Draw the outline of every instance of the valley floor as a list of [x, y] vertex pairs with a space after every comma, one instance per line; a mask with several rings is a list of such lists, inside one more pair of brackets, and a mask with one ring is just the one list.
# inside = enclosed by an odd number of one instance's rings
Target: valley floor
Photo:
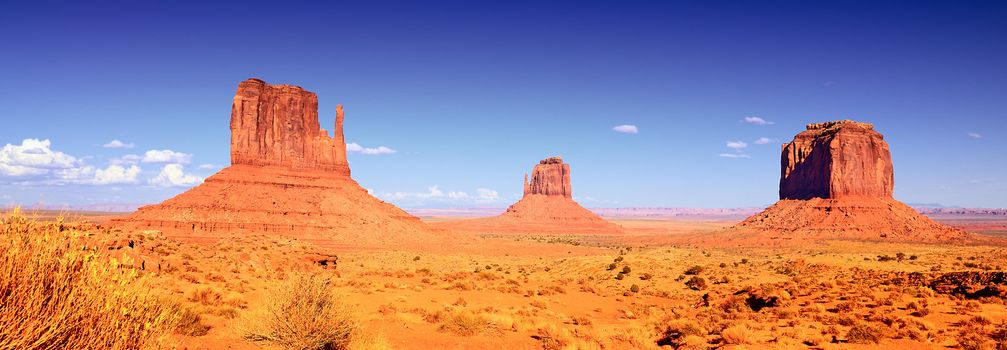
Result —
[[366, 334], [396, 349], [583, 349], [751, 347], [760, 348], [939, 348], [946, 347], [991, 348], [1007, 342], [1007, 309], [1005, 305], [1007, 250], [1002, 244], [948, 245], [831, 241], [798, 246], [753, 248], [707, 247], [677, 243], [675, 237], [723, 231], [732, 221], [617, 220], [630, 232], [620, 236], [550, 236], [483, 234], [461, 242], [428, 247], [362, 250], [267, 236], [236, 235], [213, 241], [185, 242], [150, 233], [107, 232], [108, 240], [134, 240], [135, 247], [114, 247], [144, 264], [160, 294], [179, 300], [200, 317], [173, 337], [174, 347], [194, 349], [257, 349], [261, 346], [242, 340], [242, 329], [275, 287], [294, 273], [316, 270], [333, 277], [332, 287], [352, 312]]

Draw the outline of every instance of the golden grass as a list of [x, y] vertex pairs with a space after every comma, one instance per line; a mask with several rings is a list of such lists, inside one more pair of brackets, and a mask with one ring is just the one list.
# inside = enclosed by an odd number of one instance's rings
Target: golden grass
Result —
[[325, 349], [351, 349], [355, 338], [358, 334], [359, 325], [350, 312], [335, 296], [330, 278], [320, 273], [294, 273], [269, 296], [268, 302], [259, 312], [246, 319], [242, 337], [249, 341], [270, 343], [288, 349], [320, 350]]
[[86, 234], [64, 225], [61, 218], [54, 222], [43, 223], [24, 217], [17, 208], [0, 219], [0, 349], [137, 349], [154, 347], [173, 326], [176, 318], [176, 308], [148, 294], [147, 282], [133, 269], [120, 267], [120, 262], [100, 254], [98, 249], [87, 248], [84, 242]]

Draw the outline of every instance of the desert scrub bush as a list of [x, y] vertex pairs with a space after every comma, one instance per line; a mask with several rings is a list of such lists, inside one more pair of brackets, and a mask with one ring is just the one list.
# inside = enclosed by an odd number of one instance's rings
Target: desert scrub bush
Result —
[[877, 328], [867, 324], [861, 323], [853, 326], [847, 334], [846, 338], [848, 342], [858, 344], [875, 344], [879, 342], [882, 336], [881, 331]]
[[351, 343], [359, 328], [349, 309], [342, 304], [333, 292], [331, 277], [318, 273], [298, 273], [290, 275], [288, 279], [271, 292], [264, 306], [245, 320], [242, 331], [243, 338], [250, 341], [270, 343], [286, 349], [351, 349]]
[[687, 347], [685, 346], [707, 345], [704, 336], [708, 333], [705, 329], [694, 321], [679, 319], [660, 323], [656, 327], [659, 337], [656, 342], [658, 346], [663, 346], [667, 345], [676, 348]]
[[[64, 224], [60, 217], [54, 222], [43, 223], [23, 216], [17, 208], [0, 218], [0, 349], [130, 349], [153, 348], [173, 328], [178, 312], [174, 305], [163, 301], [150, 294], [149, 282], [134, 269], [120, 267], [120, 261], [101, 254], [99, 249], [86, 247], [86, 234]], [[128, 259], [122, 265], [132, 265]]]
[[725, 344], [752, 344], [755, 342], [752, 340], [753, 332], [751, 328], [744, 324], [735, 324], [724, 329], [719, 333]]
[[201, 336], [206, 335], [211, 327], [203, 323], [202, 317], [199, 313], [187, 308], [181, 308], [178, 320], [175, 325], [174, 331], [182, 335], [191, 336]]
[[707, 285], [705, 280], [702, 278], [697, 276], [693, 276], [692, 278], [685, 282], [686, 286], [693, 290], [701, 290], [706, 289]]
[[488, 331], [497, 329], [494, 325], [490, 323], [488, 319], [481, 315], [468, 311], [462, 311], [453, 313], [444, 319], [438, 329], [439, 331], [446, 332], [461, 336], [470, 336], [480, 334]]

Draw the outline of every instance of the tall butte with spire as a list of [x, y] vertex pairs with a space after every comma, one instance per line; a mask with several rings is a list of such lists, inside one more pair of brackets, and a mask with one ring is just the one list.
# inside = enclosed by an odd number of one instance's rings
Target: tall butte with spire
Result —
[[882, 134], [875, 130], [872, 124], [847, 120], [807, 124], [806, 130], [796, 135], [792, 141], [782, 146], [779, 201], [762, 212], [750, 217], [735, 227], [742, 229], [748, 229], [779, 239], [824, 238], [912, 241], [941, 241], [965, 238], [965, 233], [935, 222], [893, 198], [894, 181], [893, 168], [889, 147]]
[[495, 217], [437, 223], [437, 226], [459, 231], [490, 233], [500, 232], [504, 233], [585, 234], [622, 233], [622, 227], [609, 222], [575, 202], [572, 198], [570, 167], [559, 157], [553, 157], [542, 160], [534, 166], [530, 177], [526, 173], [524, 177], [524, 193], [522, 199], [512, 205], [502, 214]]
[[422, 238], [429, 230], [419, 219], [392, 205], [376, 199], [351, 178], [343, 132], [343, 108], [337, 105], [333, 137], [319, 127], [317, 95], [295, 85], [272, 85], [258, 79], [248, 79], [239, 84], [233, 102], [230, 122], [231, 136], [231, 165], [206, 179], [202, 184], [159, 204], [146, 206], [114, 223], [132, 228], [156, 230], [175, 236], [219, 236], [232, 231], [271, 232], [306, 238], [330, 239], [363, 244], [381, 244], [409, 238]]

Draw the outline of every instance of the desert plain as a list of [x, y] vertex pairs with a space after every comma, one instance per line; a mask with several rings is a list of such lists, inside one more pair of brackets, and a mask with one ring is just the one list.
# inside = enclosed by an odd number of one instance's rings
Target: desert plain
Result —
[[[693, 237], [719, 234], [739, 221], [726, 218], [611, 218], [625, 230], [617, 235], [547, 235], [502, 233], [456, 234], [441, 242], [418, 242], [381, 249], [327, 244], [324, 240], [297, 239], [265, 235], [234, 234], [218, 238], [170, 238], [156, 232], [103, 230], [86, 223], [76, 226], [108, 255], [136, 264], [141, 260], [151, 294], [179, 303], [189, 317], [174, 328], [160, 346], [193, 349], [257, 349], [271, 346], [246, 340], [243, 329], [269, 301], [270, 294], [296, 275], [318, 274], [331, 278], [329, 286], [359, 327], [364, 348], [424, 349], [500, 349], [799, 348], [925, 349], [955, 347], [977, 349], [1002, 347], [1007, 333], [1003, 290], [1007, 252], [1002, 244], [1004, 216], [943, 215], [942, 221], [970, 228], [980, 240], [951, 245], [831, 240], [797, 244], [766, 242], [764, 246], [731, 247], [694, 243]], [[453, 217], [428, 217], [423, 220], [435, 224], [464, 219]], [[64, 213], [67, 223], [71, 217], [93, 222], [95, 218]]]

